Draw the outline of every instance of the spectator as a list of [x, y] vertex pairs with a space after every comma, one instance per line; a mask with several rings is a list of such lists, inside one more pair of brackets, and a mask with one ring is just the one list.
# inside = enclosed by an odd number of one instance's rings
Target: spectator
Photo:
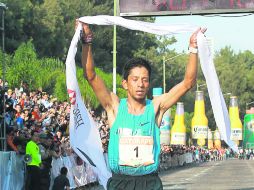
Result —
[[44, 93], [42, 97], [41, 104], [43, 104], [43, 106], [47, 109], [48, 109], [54, 104], [50, 102], [48, 100], [48, 94], [46, 93]]
[[24, 127], [24, 123], [25, 113], [22, 111], [20, 115], [16, 120], [17, 127], [19, 130], [24, 129], [25, 125]]
[[27, 173], [26, 186], [26, 190], [38, 190], [40, 187], [40, 172], [41, 156], [39, 148], [37, 144], [39, 143], [39, 135], [37, 132], [33, 131], [31, 135], [33, 136], [26, 146], [26, 154], [31, 156], [31, 160], [28, 164], [27, 162]]
[[33, 109], [32, 115], [33, 115], [35, 120], [39, 123], [40, 123], [46, 118], [47, 114], [44, 114], [42, 115], [39, 110], [39, 106], [37, 105], [35, 105]]
[[39, 145], [41, 154], [42, 164], [41, 170], [40, 185], [40, 190], [48, 190], [50, 186], [50, 172], [52, 160], [52, 154], [50, 148], [52, 144], [52, 140], [50, 135], [49, 134], [41, 133], [40, 136], [40, 143]]
[[20, 116], [21, 110], [22, 109], [20, 105], [18, 104], [16, 104], [15, 109], [16, 114], [15, 112], [15, 118], [18, 118]]
[[20, 104], [23, 109], [25, 105], [26, 96], [26, 94], [24, 91], [21, 96], [21, 98], [19, 102], [19, 104]]
[[7, 130], [7, 150], [10, 151], [16, 151], [14, 152], [19, 153], [17, 146], [14, 144], [14, 140], [15, 136], [14, 133], [14, 129], [12, 127], [8, 127]]
[[60, 173], [60, 175], [59, 176], [55, 178], [54, 183], [52, 190], [70, 190], [70, 186], [69, 179], [67, 177], [67, 173], [68, 171], [66, 167], [62, 167]]
[[8, 89], [7, 94], [7, 98], [11, 98], [13, 92], [12, 89]]

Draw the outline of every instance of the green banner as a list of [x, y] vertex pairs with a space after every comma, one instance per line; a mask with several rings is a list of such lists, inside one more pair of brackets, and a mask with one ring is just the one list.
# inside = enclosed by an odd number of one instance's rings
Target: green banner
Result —
[[244, 118], [244, 129], [243, 144], [244, 148], [254, 148], [254, 114], [246, 114]]

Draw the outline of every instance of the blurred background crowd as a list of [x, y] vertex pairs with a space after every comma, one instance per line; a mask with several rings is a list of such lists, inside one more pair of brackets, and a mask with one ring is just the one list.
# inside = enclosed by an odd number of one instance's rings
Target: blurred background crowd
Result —
[[[17, 153], [24, 154], [26, 143], [31, 139], [31, 131], [37, 131], [40, 135], [42, 145], [46, 139], [51, 141], [50, 149], [56, 150], [57, 153], [66, 154], [71, 151], [69, 140], [69, 135], [68, 131], [70, 112], [71, 105], [67, 102], [60, 102], [55, 98], [45, 92], [43, 92], [39, 89], [36, 91], [29, 91], [28, 87], [24, 83], [20, 88], [10, 89], [9, 88], [5, 94], [6, 98], [6, 110], [5, 119], [2, 118], [1, 125], [5, 120], [7, 137], [7, 147], [9, 151], [14, 151]], [[105, 152], [107, 150], [108, 138], [108, 131], [109, 129], [106, 118], [95, 114], [94, 110], [88, 110], [97, 124], [101, 137], [104, 150]]]

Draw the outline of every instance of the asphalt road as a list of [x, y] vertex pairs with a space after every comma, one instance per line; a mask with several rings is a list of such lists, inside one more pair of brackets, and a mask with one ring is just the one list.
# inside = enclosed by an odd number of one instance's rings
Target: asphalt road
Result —
[[237, 189], [246, 190], [254, 190], [254, 160], [247, 160], [229, 159], [231, 160], [204, 163], [193, 166], [189, 166], [175, 169], [171, 169], [160, 174], [163, 184], [164, 190], [174, 189], [179, 190], [215, 190], [239, 190]]
[[[159, 175], [163, 183], [163, 189], [166, 190], [221, 190], [254, 190], [254, 160], [245, 160], [231, 159], [229, 160], [212, 162], [208, 162], [199, 164], [193, 164], [189, 166], [180, 167], [166, 171], [160, 173]], [[80, 190], [101, 190], [105, 189], [101, 186], [96, 186], [92, 187], [80, 188]]]

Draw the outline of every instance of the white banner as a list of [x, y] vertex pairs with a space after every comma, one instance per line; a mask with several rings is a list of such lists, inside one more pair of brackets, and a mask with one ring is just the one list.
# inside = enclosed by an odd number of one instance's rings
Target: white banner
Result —
[[66, 77], [67, 89], [69, 96], [71, 104], [70, 125], [69, 124], [70, 136], [70, 141], [71, 145], [74, 150], [78, 155], [83, 160], [91, 165], [98, 176], [99, 177], [99, 181], [104, 187], [106, 190], [106, 185], [108, 180], [111, 175], [110, 171], [108, 171], [104, 158], [101, 140], [98, 129], [95, 124], [91, 116], [85, 106], [82, 100], [76, 76], [75, 56], [77, 49], [77, 44], [79, 40], [79, 37], [81, 26], [79, 25], [72, 40], [68, 53], [66, 61]]
[[[97, 171], [100, 180], [105, 186], [105, 182], [110, 175], [106, 168], [102, 153], [101, 142], [98, 130], [95, 126], [87, 110], [82, 101], [76, 77], [75, 57], [77, 49], [77, 45], [81, 28], [81, 24], [79, 24], [71, 43], [66, 61], [66, 73], [67, 87], [72, 105], [71, 109], [70, 126], [70, 132], [71, 144], [76, 153], [86, 161], [93, 165]], [[236, 151], [238, 147], [230, 139], [230, 125], [227, 108], [222, 94], [210, 51], [208, 47], [207, 41], [202, 33], [199, 33], [198, 38], [199, 56], [202, 70], [206, 79], [209, 94], [216, 122], [222, 137], [231, 148]], [[150, 23], [139, 21], [125, 19], [120, 17], [108, 16], [89, 16], [78, 19], [81, 21], [88, 24], [107, 25], [119, 25], [134, 30], [138, 30], [160, 35], [174, 34], [186, 32], [192, 32], [196, 30], [197, 26], [183, 25], [174, 25]]]
[[213, 61], [213, 57], [211, 53], [211, 51], [208, 46], [208, 43], [203, 34], [199, 33], [198, 36], [198, 41], [197, 39], [199, 50], [199, 56], [202, 70], [205, 78], [210, 99], [214, 115], [215, 120], [219, 130], [221, 137], [229, 146], [231, 148], [236, 152], [237, 152], [238, 148], [236, 144], [231, 140], [230, 139], [231, 132], [229, 115], [228, 112], [223, 95], [221, 91], [221, 90], [218, 78], [214, 65]]
[[[230, 123], [227, 109], [224, 98], [221, 91], [218, 78], [216, 72], [213, 61], [213, 57], [209, 48], [207, 40], [204, 35], [200, 32], [197, 37], [198, 44], [199, 50], [199, 55], [201, 67], [206, 80], [207, 86], [212, 107], [216, 123], [218, 127], [222, 137], [229, 146], [235, 151], [237, 151], [237, 146], [234, 142], [230, 140], [230, 134], [231, 132], [230, 127]], [[159, 35], [169, 35], [188, 32], [194, 32], [198, 27], [190, 25], [184, 24], [173, 25], [152, 23], [145, 22], [126, 19], [121, 17], [113, 16], [86, 16], [79, 19], [82, 22], [90, 24], [105, 25], [116, 25], [124, 27], [129, 29], [142, 31], [151, 33]]]

